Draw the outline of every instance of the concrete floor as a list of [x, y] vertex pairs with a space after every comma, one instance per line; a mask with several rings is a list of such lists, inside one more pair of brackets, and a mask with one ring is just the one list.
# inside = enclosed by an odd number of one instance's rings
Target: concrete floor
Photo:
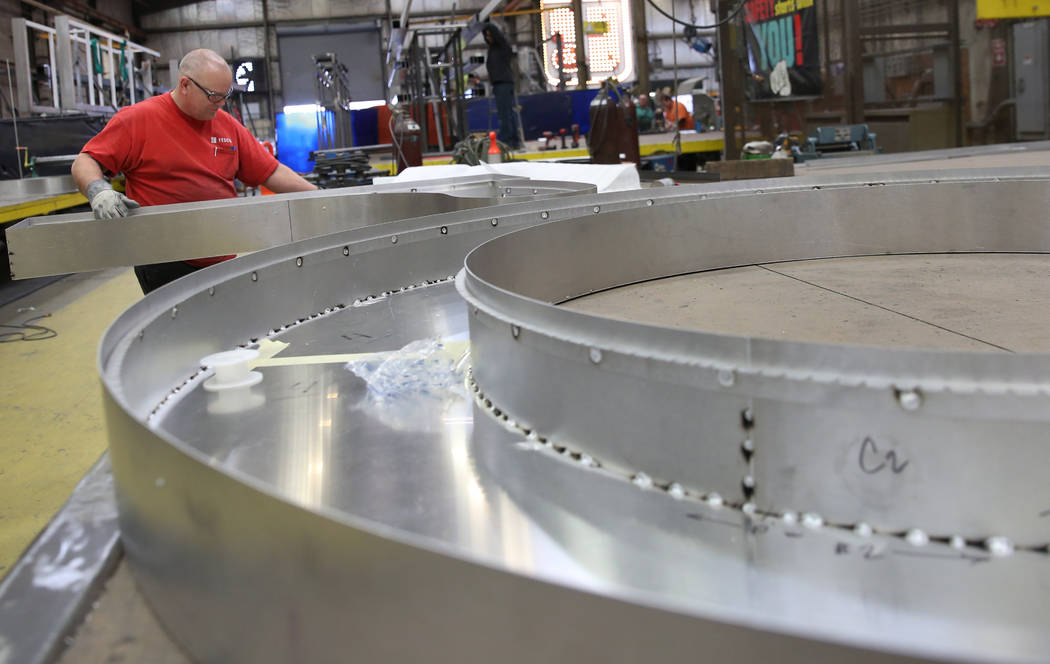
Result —
[[959, 254], [866, 257], [768, 264], [708, 272], [643, 283], [588, 296], [566, 304], [569, 308], [601, 315], [705, 331], [799, 341], [993, 352], [1050, 351], [1050, 256], [1025, 254]]
[[132, 576], [125, 563], [121, 563], [103, 590], [93, 609], [70, 640], [68, 649], [57, 659], [57, 664], [147, 664], [190, 664], [190, 660], [170, 639], [156, 620], [141, 594], [135, 588]]
[[[3, 435], [0, 439], [0, 577], [6, 572], [67, 499], [76, 484], [107, 448], [102, 412], [101, 389], [95, 360], [100, 336], [117, 315], [142, 296], [132, 271], [125, 269], [70, 276], [0, 308], [0, 323], [17, 325], [36, 315], [49, 314], [35, 323], [56, 331], [56, 336], [42, 340], [0, 342], [0, 364], [3, 368], [3, 380], [0, 384], [0, 420], [3, 424]], [[15, 328], [1, 327], [0, 332], [14, 332]]]

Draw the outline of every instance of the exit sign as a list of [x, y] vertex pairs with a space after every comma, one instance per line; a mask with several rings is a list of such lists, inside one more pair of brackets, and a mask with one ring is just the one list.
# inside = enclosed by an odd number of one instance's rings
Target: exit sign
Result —
[[1050, 16], [1050, 0], [977, 0], [977, 20], [990, 19], [1023, 18], [1046, 16]]

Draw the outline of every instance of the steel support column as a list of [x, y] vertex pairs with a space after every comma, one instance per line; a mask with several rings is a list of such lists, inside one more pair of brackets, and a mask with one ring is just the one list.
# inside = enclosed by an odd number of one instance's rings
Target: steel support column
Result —
[[[271, 131], [272, 135], [276, 136], [276, 112], [273, 79], [271, 72], [272, 63], [270, 30], [271, 28], [269, 17], [268, 0], [261, 0], [263, 20], [264, 40], [264, 52], [265, 60], [264, 74], [266, 81], [269, 119], [271, 124]], [[283, 97], [283, 86], [284, 84], [282, 80], [282, 99]]]
[[583, 17], [582, 0], [573, 0], [572, 6], [574, 15], [575, 45], [575, 52], [577, 67], [578, 89], [586, 89], [589, 78], [589, 67], [587, 61], [585, 37], [583, 23]]
[[864, 120], [864, 102], [863, 79], [862, 46], [860, 35], [858, 0], [842, 0], [843, 28], [842, 34], [844, 55], [846, 70], [846, 106], [847, 124], [862, 124]]
[[[745, 100], [742, 71], [739, 54], [741, 43], [738, 30], [732, 21], [727, 21], [718, 27], [718, 50], [721, 67], [721, 99], [724, 124], [724, 160], [740, 159], [740, 151], [744, 141], [744, 108]], [[732, 9], [729, 2], [719, 1], [717, 14], [720, 21], [724, 21]]]
[[26, 19], [22, 18], [12, 18], [12, 25], [16, 88], [16, 106], [20, 113], [31, 113], [32, 99], [32, 85], [30, 75], [30, 58], [27, 32]]
[[949, 10], [949, 33], [952, 46], [953, 101], [955, 146], [960, 147], [964, 146], [963, 118], [963, 103], [961, 63], [961, 46], [958, 2], [952, 1], [947, 3]]
[[646, 0], [632, 0], [631, 4], [633, 39], [637, 77], [637, 86], [640, 93], [647, 93], [650, 89], [649, 75], [650, 76], [648, 56], [648, 40], [646, 20], [644, 6]]
[[[73, 67], [73, 43], [69, 26], [70, 16], [58, 15], [55, 17], [56, 39], [56, 64], [59, 76], [59, 94], [62, 110], [76, 110], [77, 104], [74, 82]], [[93, 76], [89, 70], [88, 77]]]

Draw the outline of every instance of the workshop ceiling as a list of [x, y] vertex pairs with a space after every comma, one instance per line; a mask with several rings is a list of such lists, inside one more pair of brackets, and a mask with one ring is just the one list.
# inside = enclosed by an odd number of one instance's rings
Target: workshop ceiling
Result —
[[184, 6], [194, 4], [199, 0], [133, 0], [138, 14], [147, 14], [155, 12]]

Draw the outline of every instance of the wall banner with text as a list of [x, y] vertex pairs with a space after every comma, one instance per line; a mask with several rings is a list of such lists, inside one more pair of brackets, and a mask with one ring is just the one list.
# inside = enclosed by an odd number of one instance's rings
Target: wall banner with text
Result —
[[745, 37], [748, 49], [748, 61], [750, 72], [747, 93], [751, 99], [821, 95], [823, 87], [820, 63], [817, 11], [813, 0], [745, 0]]

